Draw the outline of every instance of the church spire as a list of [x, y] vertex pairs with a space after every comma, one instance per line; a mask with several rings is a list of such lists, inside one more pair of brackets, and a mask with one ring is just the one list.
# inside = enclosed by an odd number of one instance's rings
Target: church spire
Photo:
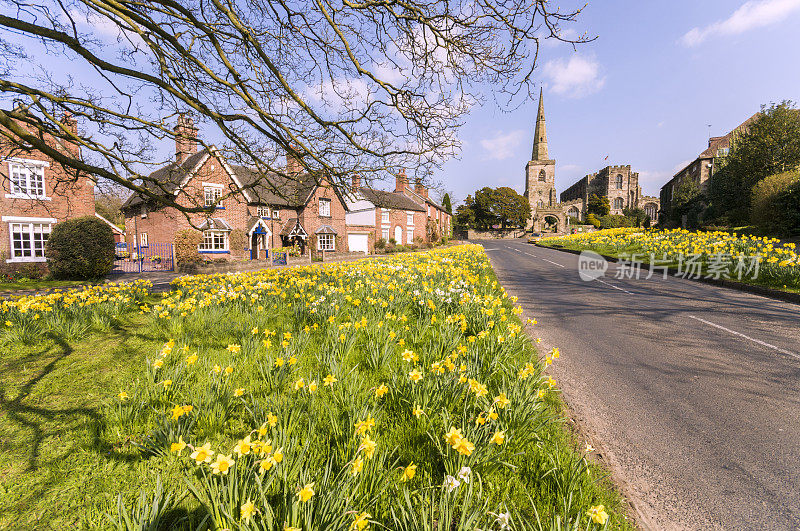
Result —
[[540, 94], [533, 147], [531, 160], [549, 160], [548, 152], [544, 111], [543, 93], [540, 87]]

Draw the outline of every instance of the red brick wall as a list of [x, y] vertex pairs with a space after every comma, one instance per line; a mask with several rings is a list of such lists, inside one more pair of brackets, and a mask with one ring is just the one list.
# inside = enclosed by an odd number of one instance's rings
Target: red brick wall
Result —
[[[309, 242], [313, 244], [316, 251], [316, 240], [314, 236], [316, 230], [322, 225], [330, 225], [336, 232], [336, 252], [347, 252], [347, 241], [346, 237], [347, 231], [345, 220], [346, 209], [339, 197], [327, 181], [323, 181], [313, 192], [306, 205], [300, 212], [299, 217], [300, 223], [309, 235]], [[330, 216], [320, 216], [319, 211], [319, 199], [330, 199]]]
[[[59, 222], [76, 217], [93, 216], [95, 212], [94, 199], [94, 182], [84, 174], [77, 174], [74, 170], [66, 169], [58, 163], [41, 153], [37, 152], [30, 153], [12, 152], [5, 150], [0, 153], [0, 213], [4, 217], [54, 218]], [[45, 199], [21, 199], [5, 197], [11, 193], [9, 169], [9, 158], [45, 162], [50, 165], [44, 168]], [[0, 254], [6, 259], [10, 251], [9, 221], [0, 221]], [[77, 150], [72, 146], [70, 150]]]

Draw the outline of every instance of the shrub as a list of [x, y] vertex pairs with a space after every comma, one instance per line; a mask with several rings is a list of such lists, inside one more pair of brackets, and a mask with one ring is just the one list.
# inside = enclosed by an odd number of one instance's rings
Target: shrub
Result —
[[67, 220], [55, 225], [46, 245], [47, 264], [54, 278], [59, 279], [71, 279], [80, 280], [101, 278], [108, 274], [113, 267], [115, 256], [115, 244], [112, 229], [105, 223], [96, 217], [89, 216]]
[[193, 263], [201, 262], [203, 260], [197, 250], [198, 246], [202, 240], [202, 234], [195, 230], [187, 229], [181, 231], [176, 234], [174, 248], [176, 261], [180, 264]]
[[787, 214], [781, 206], [783, 202], [777, 199], [794, 185], [800, 182], [800, 172], [794, 171], [769, 176], [760, 181], [752, 188], [751, 197], [751, 222], [765, 232], [786, 234], [788, 228], [785, 223]]
[[601, 226], [600, 220], [593, 213], [589, 213], [586, 217], [586, 223], [593, 225], [596, 228], [600, 228]]
[[229, 237], [230, 249], [235, 252], [242, 251], [245, 249], [247, 237], [245, 232], [241, 229], [235, 229], [231, 231]]
[[381, 250], [382, 250], [386, 247], [387, 243], [386, 239], [385, 239], [381, 237], [375, 244], [375, 248]]

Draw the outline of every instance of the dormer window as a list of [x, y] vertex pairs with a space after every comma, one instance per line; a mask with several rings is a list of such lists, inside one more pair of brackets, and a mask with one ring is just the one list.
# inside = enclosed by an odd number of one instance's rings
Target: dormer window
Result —
[[44, 169], [49, 163], [42, 161], [15, 159], [9, 160], [10, 192], [6, 197], [11, 198], [19, 198], [48, 199], [45, 192]]

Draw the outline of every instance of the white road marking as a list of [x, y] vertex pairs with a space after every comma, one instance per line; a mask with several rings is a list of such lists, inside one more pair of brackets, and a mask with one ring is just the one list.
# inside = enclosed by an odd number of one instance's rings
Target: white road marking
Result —
[[628, 294], [634, 295], [635, 294], [631, 292], [612, 284], [604, 281], [600, 279], [595, 279], [596, 281], [611, 287], [615, 289], [619, 290]]
[[790, 356], [800, 360], [800, 356], [796, 354], [781, 348], [757, 339], [748, 336], [744, 334], [698, 317], [692, 315], [688, 315], [689, 318], [696, 320], [708, 325], [732, 334], [777, 351]]
[[543, 260], [559, 267], [564, 268], [565, 266], [555, 262], [553, 262], [549, 260], [542, 258], [541, 259]]

